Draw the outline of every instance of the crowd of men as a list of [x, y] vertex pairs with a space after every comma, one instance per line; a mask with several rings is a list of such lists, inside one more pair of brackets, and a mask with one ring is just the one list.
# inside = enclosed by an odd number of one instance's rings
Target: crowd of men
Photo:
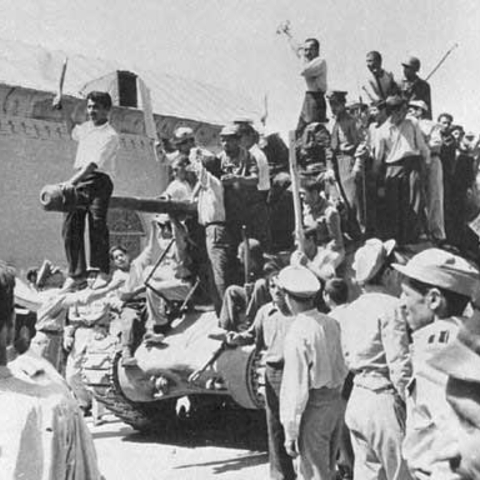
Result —
[[[172, 179], [160, 198], [178, 206], [177, 211], [153, 217], [146, 246], [135, 260], [122, 245], [110, 246], [106, 217], [113, 186], [111, 175], [119, 138], [107, 119], [113, 102], [107, 92], [91, 92], [87, 97], [88, 123], [73, 128], [67, 108], [61, 109], [74, 137], [79, 143], [73, 176], [63, 185], [82, 205], [66, 214], [63, 231], [68, 268], [66, 282], [48, 283], [57, 272], [48, 264], [29, 274], [37, 316], [36, 333], [28, 354], [44, 356], [63, 374], [62, 350], [68, 352], [65, 375], [77, 402], [73, 409], [81, 424], [64, 428], [84, 429], [78, 407], [88, 413], [93, 397], [83, 383], [81, 367], [90, 343], [109, 334], [117, 338], [124, 368], [136, 367], [135, 350], [139, 344], [160, 345], [171, 330], [172, 320], [183, 314], [192, 298], [206, 297], [216, 312], [229, 347], [253, 343], [264, 352], [266, 403], [271, 478], [280, 479], [414, 479], [472, 479], [480, 477], [480, 315], [477, 310], [480, 272], [465, 256], [478, 258], [478, 241], [467, 223], [471, 216], [469, 198], [476, 193], [477, 146], [446, 112], [433, 121], [429, 83], [418, 77], [421, 62], [412, 56], [403, 63], [404, 77], [399, 83], [383, 68], [380, 52], [367, 53], [365, 91], [371, 105], [347, 105], [345, 91], [327, 91], [327, 62], [320, 57], [319, 41], [309, 38], [296, 53], [302, 58], [307, 90], [296, 132], [299, 170], [289, 179], [283, 159], [267, 156], [264, 141], [250, 119], [234, 119], [220, 131], [221, 151], [218, 155], [196, 145], [194, 131], [184, 126], [175, 130], [169, 154], [160, 147], [158, 153], [171, 167]], [[0, 265], [1, 334], [0, 364], [5, 371], [0, 387], [25, 402], [25, 416], [17, 426], [32, 428], [31, 445], [44, 445], [42, 419], [31, 420], [43, 406], [28, 402], [24, 384], [10, 386], [9, 376], [35, 385], [37, 373], [14, 374], [6, 367], [13, 309], [13, 275], [6, 266]], [[301, 225], [295, 225], [291, 183], [299, 181], [301, 196]], [[407, 260], [400, 255], [403, 246], [427, 242], [416, 255]], [[90, 259], [87, 265], [84, 243], [85, 219], [89, 219]], [[47, 380], [61, 385], [64, 402], [73, 402], [61, 380]], [[17, 464], [25, 479], [38, 478], [27, 472], [30, 466]], [[89, 476], [60, 476], [50, 478], [98, 478], [97, 469]], [[355, 249], [352, 273], [346, 258]], [[86, 467], [95, 455], [79, 460]], [[327, 105], [333, 118], [327, 123]], [[279, 234], [276, 225], [287, 225]]]

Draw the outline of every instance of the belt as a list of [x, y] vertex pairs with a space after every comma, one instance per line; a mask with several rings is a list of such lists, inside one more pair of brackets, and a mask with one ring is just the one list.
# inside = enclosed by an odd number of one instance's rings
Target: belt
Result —
[[37, 331], [50, 335], [61, 335], [63, 334], [63, 330], [55, 330], [41, 329]]
[[213, 221], [215, 222], [211, 222], [204, 224], [205, 228], [209, 226], [225, 226], [226, 224], [226, 222], [224, 221]]
[[266, 366], [269, 368], [276, 370], [282, 370], [284, 367], [284, 361], [279, 361], [275, 362], [266, 362]]

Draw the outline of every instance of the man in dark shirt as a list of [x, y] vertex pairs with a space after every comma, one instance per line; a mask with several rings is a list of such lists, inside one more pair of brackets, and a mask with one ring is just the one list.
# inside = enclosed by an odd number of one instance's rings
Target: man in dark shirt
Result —
[[425, 118], [432, 119], [431, 92], [430, 86], [427, 81], [418, 77], [418, 72], [420, 69], [420, 60], [415, 57], [410, 57], [403, 62], [402, 62], [404, 77], [400, 83], [400, 87], [403, 95], [409, 103], [411, 100], [422, 100], [428, 105], [428, 111]]

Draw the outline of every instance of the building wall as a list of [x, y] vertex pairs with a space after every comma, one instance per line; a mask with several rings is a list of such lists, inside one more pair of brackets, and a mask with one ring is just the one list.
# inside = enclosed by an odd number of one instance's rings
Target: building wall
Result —
[[[60, 113], [51, 110], [52, 94], [2, 85], [0, 90], [0, 200], [3, 208], [0, 217], [0, 258], [17, 268], [21, 275], [29, 266], [39, 265], [46, 258], [61, 266], [66, 265], [61, 235], [62, 213], [42, 211], [39, 201], [39, 193], [44, 185], [61, 182], [71, 176], [77, 144], [71, 140], [61, 119]], [[144, 134], [143, 114], [138, 110], [114, 107], [110, 121], [121, 135], [121, 148], [117, 159], [114, 194], [146, 197], [160, 195], [168, 182], [166, 165], [159, 164], [155, 159], [151, 141]], [[159, 135], [169, 137], [178, 125], [190, 125], [196, 130], [202, 144], [213, 147], [218, 138], [218, 127], [178, 119], [155, 116]], [[75, 119], [78, 123], [85, 118], [82, 100], [69, 98], [66, 103], [69, 108], [75, 107]]]

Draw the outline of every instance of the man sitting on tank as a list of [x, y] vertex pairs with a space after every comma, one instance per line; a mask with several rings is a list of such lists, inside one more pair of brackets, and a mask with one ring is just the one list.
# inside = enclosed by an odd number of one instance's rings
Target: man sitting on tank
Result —
[[[265, 259], [262, 247], [258, 240], [250, 238], [241, 242], [238, 248], [238, 252], [237, 257], [241, 267], [244, 271], [244, 278], [245, 282], [243, 286], [237, 285], [231, 285], [226, 289], [219, 318], [219, 326], [224, 329], [230, 331], [241, 331], [249, 327], [253, 322], [260, 307], [267, 303], [271, 300], [266, 281], [264, 277], [265, 273]], [[246, 248], [249, 249], [247, 254]]]
[[[120, 247], [112, 247], [111, 253], [115, 266], [124, 272], [128, 272], [128, 277], [119, 292], [119, 297], [123, 304], [121, 315], [122, 330], [121, 337], [123, 357], [122, 362], [123, 366], [133, 366], [137, 364], [133, 354], [139, 334], [145, 329], [144, 341], [148, 342], [159, 341], [170, 329], [170, 320], [167, 314], [168, 307], [171, 302], [183, 302], [191, 289], [190, 273], [178, 259], [177, 249], [173, 235], [171, 222], [167, 214], [161, 214], [156, 216], [152, 222], [148, 243], [143, 251], [135, 260], [131, 261], [125, 250]], [[156, 258], [164, 257], [157, 268], [153, 267]], [[159, 250], [159, 254], [154, 255], [155, 250]]]

